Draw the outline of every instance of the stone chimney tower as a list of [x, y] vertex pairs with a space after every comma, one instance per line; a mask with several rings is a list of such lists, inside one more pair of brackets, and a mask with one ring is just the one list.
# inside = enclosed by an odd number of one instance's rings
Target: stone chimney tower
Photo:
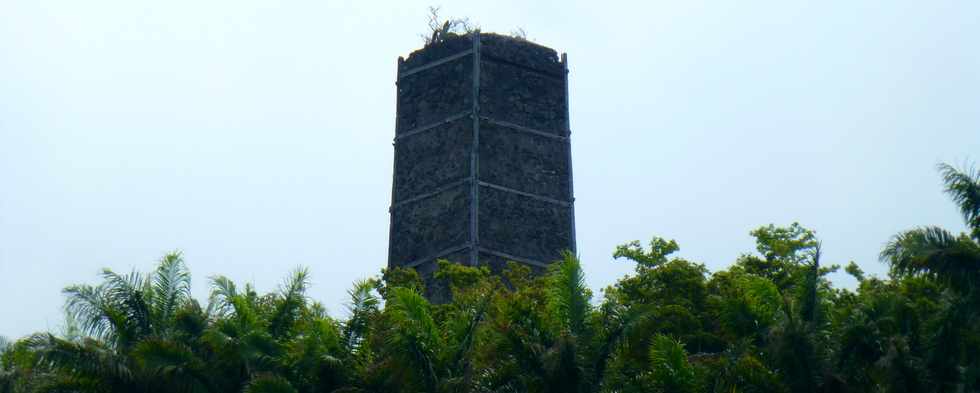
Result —
[[498, 273], [509, 260], [530, 265], [537, 272], [561, 257], [561, 250], [576, 250], [568, 101], [567, 57], [563, 54], [560, 59], [555, 50], [508, 36], [475, 32], [464, 35], [451, 35], [412, 53], [407, 59], [398, 58], [397, 111], [394, 144], [394, 173], [390, 219], [389, 267], [413, 267], [431, 284], [437, 258], [468, 265], [486, 265]]

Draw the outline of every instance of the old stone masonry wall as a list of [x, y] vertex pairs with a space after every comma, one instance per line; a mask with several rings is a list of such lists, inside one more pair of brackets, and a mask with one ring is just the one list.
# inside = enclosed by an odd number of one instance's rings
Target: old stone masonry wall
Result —
[[567, 90], [567, 60], [551, 49], [516, 38], [478, 32], [452, 36], [412, 53], [407, 59], [399, 58], [395, 149], [389, 252], [389, 267], [403, 266], [416, 268], [431, 284], [437, 258], [469, 265], [488, 265], [498, 273], [508, 260], [529, 264], [538, 271], [559, 258], [562, 250], [575, 250], [574, 214]]

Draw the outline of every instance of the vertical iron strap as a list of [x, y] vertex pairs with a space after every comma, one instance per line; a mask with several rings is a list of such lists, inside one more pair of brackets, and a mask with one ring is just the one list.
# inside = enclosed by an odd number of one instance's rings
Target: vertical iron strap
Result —
[[[389, 235], [388, 258], [388, 268], [394, 268], [393, 264], [396, 263], [393, 259], [394, 239], [394, 211], [389, 208]], [[402, 65], [404, 59], [400, 56], [397, 61], [396, 78], [396, 92], [395, 99], [396, 103], [395, 120], [395, 134], [397, 138], [399, 125], [398, 117], [400, 113], [399, 102], [398, 80], [400, 77]], [[393, 147], [392, 177], [391, 204], [393, 206], [396, 200], [397, 162], [398, 150], [394, 143], [392, 143]]]
[[570, 219], [571, 227], [570, 232], [571, 236], [570, 243], [570, 250], [573, 254], [577, 252], [577, 246], [575, 224], [575, 215], [573, 179], [572, 157], [571, 150], [571, 131], [570, 122], [569, 91], [568, 76], [569, 72], [568, 67], [567, 53], [562, 53], [561, 60], [564, 72], [564, 88], [566, 111], [566, 130], [565, 130], [568, 165], [568, 196], [570, 203]]
[[473, 43], [473, 71], [472, 106], [473, 132], [471, 158], [471, 191], [470, 232], [471, 236], [470, 265], [475, 267], [478, 263], [479, 232], [478, 219], [479, 197], [479, 186], [478, 182], [479, 168], [479, 162], [480, 110], [479, 105], [480, 83], [480, 64], [481, 60], [480, 49], [480, 33], [477, 29], [472, 35]]

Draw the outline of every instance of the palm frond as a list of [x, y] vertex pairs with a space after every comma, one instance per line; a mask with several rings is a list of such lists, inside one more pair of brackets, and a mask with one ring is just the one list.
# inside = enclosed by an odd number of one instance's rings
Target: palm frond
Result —
[[496, 328], [502, 333], [504, 339], [501, 346], [498, 349], [500, 353], [505, 353], [514, 358], [516, 366], [507, 373], [500, 376], [507, 380], [512, 380], [524, 374], [537, 375], [541, 375], [545, 374], [545, 366], [543, 363], [543, 358], [547, 350], [542, 344], [538, 337], [532, 338], [527, 332], [510, 323], [506, 323]]
[[617, 348], [626, 347], [632, 342], [639, 341], [633, 338], [648, 337], [654, 327], [653, 323], [657, 314], [657, 308], [650, 304], [640, 304], [627, 308], [607, 302], [601, 310], [600, 318], [603, 329], [598, 339], [600, 340], [594, 359], [594, 378], [597, 382], [602, 379], [609, 360]]
[[349, 351], [355, 351], [359, 345], [369, 325], [371, 316], [377, 313], [380, 300], [374, 293], [376, 284], [375, 280], [360, 280], [355, 283], [354, 287], [347, 291], [351, 301], [346, 305], [350, 315], [343, 328], [343, 336], [344, 344]]
[[563, 255], [563, 260], [553, 264], [548, 281], [549, 306], [560, 328], [577, 335], [582, 333], [585, 328], [585, 321], [589, 311], [589, 291], [586, 286], [583, 272], [578, 258], [567, 250]]
[[181, 306], [190, 299], [191, 276], [183, 261], [181, 253], [176, 251], [163, 256], [157, 268], [150, 277], [152, 289], [149, 301], [154, 316], [153, 320], [158, 323], [168, 324]]
[[65, 308], [68, 318], [75, 320], [79, 325], [79, 329], [84, 333], [113, 344], [130, 341], [136, 332], [132, 331], [126, 314], [107, 297], [105, 287], [101, 285], [96, 287], [88, 285], [74, 285], [66, 288], [62, 291], [66, 296], [66, 303]]
[[880, 255], [881, 259], [889, 263], [893, 274], [900, 275], [931, 274], [961, 290], [966, 290], [978, 284], [980, 273], [980, 245], [964, 237], [958, 237], [939, 227], [924, 227], [907, 231], [894, 236], [886, 245]]
[[199, 304], [196, 300], [191, 299], [180, 308], [173, 317], [172, 322], [174, 337], [184, 339], [192, 339], [200, 336], [208, 326], [208, 317], [201, 308]]
[[207, 315], [226, 316], [233, 308], [231, 299], [238, 296], [237, 289], [233, 281], [224, 276], [212, 276], [210, 279], [212, 288], [209, 297], [208, 308]]
[[136, 345], [130, 355], [143, 368], [152, 372], [170, 376], [197, 366], [195, 363], [197, 359], [191, 349], [183, 345], [167, 340], [155, 338], [142, 341]]
[[686, 351], [681, 343], [668, 336], [656, 334], [651, 341], [649, 355], [654, 382], [661, 387], [661, 391], [668, 392], [695, 392], [696, 378], [693, 367], [689, 364]]
[[456, 342], [459, 343], [453, 356], [452, 365], [458, 370], [462, 370], [468, 368], [467, 356], [475, 343], [477, 330], [480, 325], [483, 321], [492, 300], [492, 296], [483, 296], [481, 301], [468, 313], [466, 323], [460, 337], [456, 337]]
[[437, 375], [437, 350], [440, 346], [439, 336], [436, 324], [430, 311], [430, 303], [414, 289], [402, 287], [394, 287], [389, 289], [390, 300], [386, 307], [386, 312], [393, 327], [393, 332], [386, 338], [388, 349], [404, 362], [404, 366], [421, 372], [422, 381], [428, 391], [434, 391], [438, 384]]
[[267, 374], [255, 377], [247, 384], [244, 390], [244, 393], [296, 393], [297, 391], [283, 376]]
[[104, 269], [102, 273], [105, 299], [116, 309], [125, 315], [128, 324], [137, 338], [151, 333], [153, 326], [153, 321], [148, 301], [149, 293], [152, 289], [149, 282], [139, 272], [134, 271], [127, 275], [120, 275], [108, 269]]
[[[949, 195], [958, 206], [967, 224], [973, 230], [975, 238], [980, 232], [980, 171], [971, 168], [963, 171], [961, 171], [945, 163], [942, 163], [937, 166], [943, 178], [943, 182], [945, 187], [944, 191]], [[980, 237], [975, 239], [980, 242]]]
[[87, 339], [79, 343], [67, 341], [50, 334], [37, 334], [27, 338], [27, 346], [39, 356], [39, 364], [72, 375], [92, 378], [115, 383], [130, 381], [133, 375], [124, 358], [95, 340]]
[[819, 277], [821, 250], [821, 243], [817, 242], [814, 246], [812, 254], [812, 260], [811, 264], [808, 268], [804, 281], [801, 305], [801, 319], [807, 323], [812, 323], [816, 321], [818, 313], [818, 307], [819, 303], [818, 294]]
[[282, 284], [277, 295], [276, 303], [272, 314], [269, 319], [269, 330], [272, 335], [276, 337], [282, 337], [291, 330], [298, 316], [299, 311], [306, 302], [305, 292], [309, 284], [309, 272], [307, 268], [297, 268], [292, 273], [288, 279]]

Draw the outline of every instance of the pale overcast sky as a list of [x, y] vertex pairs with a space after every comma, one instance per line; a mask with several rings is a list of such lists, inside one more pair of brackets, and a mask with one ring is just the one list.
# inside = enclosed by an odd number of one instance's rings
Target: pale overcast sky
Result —
[[[324, 303], [333, 315], [344, 316], [345, 291], [354, 280], [375, 275], [386, 263], [393, 130], [396, 59], [419, 47], [429, 1], [100, 1], [0, 0], [0, 335], [15, 337], [62, 325], [63, 286], [95, 281], [100, 268], [149, 270], [167, 250], [182, 249], [194, 276], [194, 295], [204, 300], [210, 275], [222, 274], [270, 291], [298, 264], [310, 267], [314, 283], [309, 296]], [[963, 231], [958, 212], [942, 193], [934, 164], [980, 159], [980, 1], [687, 2], [498, 1], [442, 3], [444, 15], [468, 16], [485, 30], [507, 33], [521, 26], [532, 40], [569, 54], [578, 244], [590, 285], [598, 291], [633, 268], [610, 257], [616, 244], [658, 235], [678, 240], [682, 256], [721, 270], [754, 247], [748, 232], [759, 225], [799, 222], [819, 232], [828, 262], [856, 261], [864, 270], [883, 275], [887, 268], [876, 260], [881, 245], [895, 232], [926, 223]], [[841, 273], [833, 279], [845, 287], [854, 283]]]

